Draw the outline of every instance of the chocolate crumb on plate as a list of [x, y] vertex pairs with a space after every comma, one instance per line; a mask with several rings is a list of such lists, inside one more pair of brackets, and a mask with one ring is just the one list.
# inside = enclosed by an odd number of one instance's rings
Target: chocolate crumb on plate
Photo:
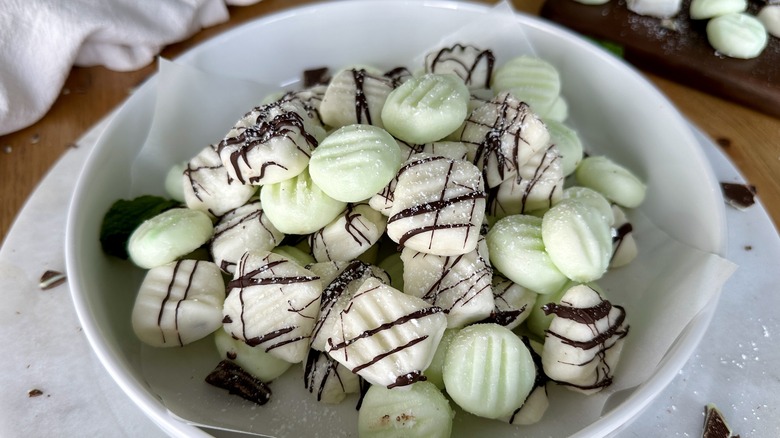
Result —
[[726, 182], [721, 182], [720, 184], [725, 201], [730, 205], [738, 209], [743, 210], [755, 204], [755, 197], [757, 190], [755, 186], [747, 184], [732, 183]]
[[705, 415], [704, 426], [702, 434], [702, 438], [739, 438], [739, 435], [732, 435], [732, 431], [724, 418], [722, 412], [713, 404], [711, 403], [705, 406]]
[[60, 272], [51, 270], [46, 270], [39, 280], [39, 287], [43, 290], [48, 290], [58, 286], [65, 282], [67, 278], [66, 275]]
[[34, 398], [32, 397], [38, 397], [44, 394], [40, 389], [34, 388], [35, 389], [30, 389], [28, 392], [28, 397]]
[[222, 360], [217, 366], [206, 378], [206, 382], [214, 386], [227, 390], [230, 394], [239, 396], [247, 400], [263, 405], [269, 401], [272, 393], [269, 386], [244, 370], [238, 365], [233, 362], [226, 360]]

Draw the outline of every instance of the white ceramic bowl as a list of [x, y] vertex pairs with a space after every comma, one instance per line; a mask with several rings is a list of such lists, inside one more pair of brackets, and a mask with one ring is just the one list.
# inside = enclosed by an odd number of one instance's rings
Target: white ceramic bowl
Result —
[[[707, 162], [687, 124], [670, 103], [640, 75], [618, 59], [562, 29], [532, 17], [517, 14], [516, 19], [540, 56], [555, 64], [561, 73], [564, 95], [569, 103], [571, 124], [577, 127], [586, 144], [635, 170], [649, 184], [648, 197], [641, 210], [655, 225], [681, 242], [709, 253], [723, 254], [725, 243], [725, 222], [720, 192]], [[157, 372], [130, 328], [130, 308], [144, 272], [104, 255], [97, 240], [102, 216], [116, 199], [141, 195], [132, 191], [130, 164], [139, 153], [152, 123], [157, 81], [154, 77], [129, 98], [100, 139], [85, 166], [73, 199], [67, 227], [67, 270], [75, 305], [85, 332], [101, 362], [130, 398], [167, 432], [178, 436], [205, 434], [202, 430], [174, 419], [148, 384], [148, 376]], [[356, 62], [385, 66], [408, 65], [411, 58], [460, 26], [488, 11], [485, 6], [453, 1], [386, 1], [345, 1], [294, 9], [255, 21], [210, 40], [181, 57], [178, 62], [223, 75], [250, 80], [260, 78], [267, 83], [284, 84], [299, 76], [301, 69], [323, 65], [334, 67]], [[625, 426], [667, 385], [689, 357], [709, 323], [717, 300], [713, 300], [685, 329], [648, 381], [622, 395], [602, 417], [589, 424], [573, 425], [570, 434], [581, 436], [606, 436]], [[312, 430], [327, 430], [311, 421], [289, 426], [295, 436], [305, 436]], [[163, 181], [162, 172], [151, 169], [142, 177], [152, 181]], [[261, 420], [254, 431], [264, 432]]]

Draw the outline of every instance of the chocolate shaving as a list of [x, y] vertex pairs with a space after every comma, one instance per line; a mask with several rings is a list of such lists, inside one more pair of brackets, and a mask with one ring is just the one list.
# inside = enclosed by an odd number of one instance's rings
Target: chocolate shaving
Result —
[[46, 270], [39, 280], [39, 287], [43, 290], [48, 290], [56, 287], [64, 283], [67, 279], [66, 275], [60, 272], [51, 270]]
[[33, 397], [38, 397], [44, 394], [40, 389], [35, 388], [28, 391], [28, 397], [35, 398]]
[[757, 190], [755, 186], [747, 184], [730, 183], [726, 182], [721, 182], [720, 184], [725, 201], [731, 206], [740, 210], [744, 210], [755, 204], [755, 197]]
[[259, 405], [263, 405], [269, 401], [272, 393], [268, 385], [243, 370], [239, 365], [227, 360], [223, 360], [217, 366], [205, 379], [206, 382], [214, 386], [227, 390], [232, 395], [237, 395], [245, 399], [253, 402]]
[[303, 87], [307, 88], [322, 84], [327, 84], [330, 80], [329, 71], [328, 67], [319, 67], [321, 68], [316, 68], [304, 70], [302, 74], [303, 83]]
[[739, 435], [732, 435], [732, 431], [722, 414], [713, 403], [705, 406], [705, 417], [702, 438], [739, 438]]

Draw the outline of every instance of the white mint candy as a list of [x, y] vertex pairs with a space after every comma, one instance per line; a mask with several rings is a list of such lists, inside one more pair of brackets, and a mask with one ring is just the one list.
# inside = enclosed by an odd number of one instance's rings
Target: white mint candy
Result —
[[747, 9], [747, 0], [691, 0], [689, 11], [691, 19], [708, 19], [727, 14], [743, 12]]
[[318, 262], [333, 261], [349, 261], [357, 258], [379, 241], [385, 231], [387, 218], [366, 204], [349, 204], [344, 212], [332, 222], [309, 236], [309, 242], [313, 256]]
[[578, 285], [569, 289], [562, 297], [560, 304], [550, 304], [545, 307], [545, 312], [555, 315], [546, 334], [542, 356], [543, 369], [549, 378], [573, 390], [587, 394], [597, 392], [610, 385], [618, 362], [624, 339], [629, 330], [625, 321], [626, 313], [622, 307], [613, 305], [602, 297], [597, 291], [585, 285]]
[[410, 385], [422, 379], [422, 373], [430, 364], [447, 324], [446, 317], [440, 308], [431, 306], [422, 299], [405, 294], [375, 279], [367, 279], [339, 314], [332, 336], [328, 340], [327, 352], [337, 361], [372, 384], [392, 388]]
[[612, 252], [612, 238], [610, 225], [602, 215], [601, 211], [589, 204], [575, 199], [567, 199], [558, 203], [544, 214], [542, 224], [542, 237], [546, 250], [555, 266], [570, 279], [583, 283], [596, 280], [602, 277], [607, 270]]
[[512, 215], [501, 219], [494, 224], [487, 234], [486, 239], [491, 262], [494, 268], [514, 282], [539, 294], [549, 294], [558, 290], [570, 280], [555, 266], [546, 250], [542, 238], [542, 218], [528, 215]]
[[190, 253], [208, 241], [212, 234], [213, 226], [210, 217], [202, 211], [185, 208], [175, 208], [166, 211], [145, 221], [135, 229], [129, 238], [127, 247], [130, 260], [138, 266], [147, 269], [166, 264]]
[[343, 202], [359, 202], [368, 199], [388, 184], [396, 174], [403, 161], [398, 144], [388, 132], [375, 126], [354, 124], [342, 127], [327, 136], [312, 154], [308, 170], [312, 180], [324, 192], [330, 197]]
[[307, 356], [303, 376], [305, 389], [316, 397], [316, 401], [327, 404], [337, 404], [343, 401], [348, 394], [360, 392], [360, 381], [358, 376], [323, 352], [312, 349]]
[[732, 13], [716, 17], [708, 21], [706, 29], [708, 41], [717, 52], [728, 57], [743, 59], [749, 59], [757, 57], [765, 48], [768, 42], [767, 30], [759, 19], [746, 13]]
[[523, 165], [533, 156], [549, 146], [550, 136], [543, 122], [531, 110], [529, 106], [508, 93], [502, 93], [489, 102], [472, 111], [465, 123], [460, 139], [472, 149], [473, 162], [484, 172], [487, 186], [494, 187], [517, 174], [519, 167]]
[[[402, 155], [407, 157], [405, 161], [412, 159], [418, 154], [422, 154], [432, 156], [439, 156], [459, 160], [466, 160], [468, 155], [468, 148], [463, 142], [457, 141], [440, 141], [416, 145], [411, 145], [400, 140], [398, 143], [402, 150]], [[369, 205], [374, 209], [389, 217], [394, 197], [394, 192], [397, 181], [397, 174], [384, 188], [369, 199]]]
[[492, 270], [476, 249], [466, 254], [455, 256], [440, 256], [418, 252], [405, 248], [400, 255], [403, 262], [404, 293], [421, 298], [432, 305], [442, 308], [447, 316], [447, 328], [463, 327], [469, 324], [484, 320], [490, 316], [495, 307], [491, 286]]
[[327, 339], [332, 335], [339, 314], [366, 280], [372, 277], [386, 284], [390, 284], [390, 278], [382, 269], [357, 260], [346, 262], [330, 262], [314, 263], [305, 267], [320, 277], [324, 287], [320, 302], [320, 311], [312, 331], [311, 342], [311, 348], [325, 352]]
[[324, 135], [324, 129], [309, 118], [306, 110], [301, 103], [294, 101], [278, 101], [255, 108], [238, 121], [217, 146], [217, 151], [230, 177], [244, 184], [262, 185], [275, 183], [294, 177], [302, 172], [308, 165], [310, 154]]
[[518, 169], [516, 176], [501, 183], [498, 187], [493, 189], [489, 201], [488, 209], [491, 215], [499, 218], [514, 214], [526, 214], [534, 212], [547, 210], [561, 199], [563, 190], [564, 180], [561, 157], [556, 146], [552, 145], [538, 153]]
[[453, 75], [427, 74], [420, 77], [413, 77], [392, 91], [387, 97], [381, 113], [383, 125], [393, 136], [410, 143], [425, 143], [440, 140], [460, 127], [467, 115], [469, 92], [462, 80]]
[[417, 251], [444, 256], [464, 254], [472, 251], [476, 248], [485, 210], [485, 195], [483, 182], [478, 168], [472, 164], [461, 160], [453, 160], [438, 156], [428, 156], [421, 154], [414, 159], [407, 162], [399, 171], [387, 228], [387, 236], [402, 247], [407, 247]]
[[561, 81], [559, 73], [555, 67], [547, 61], [533, 56], [519, 56], [508, 61], [496, 70], [492, 82], [492, 87], [495, 93], [500, 94], [508, 91], [519, 100], [528, 104], [536, 114], [545, 117], [552, 109], [561, 92]]
[[326, 194], [311, 179], [308, 170], [305, 170], [295, 177], [278, 183], [263, 186], [260, 192], [261, 204], [265, 213], [277, 229], [283, 233], [301, 235], [313, 233], [322, 228], [339, 216], [346, 207], [346, 203], [332, 198]]
[[146, 344], [157, 347], [183, 346], [208, 336], [221, 327], [222, 313], [221, 309], [225, 296], [225, 288], [221, 272], [215, 264], [207, 261], [189, 260], [182, 260], [153, 268], [148, 271], [139, 289], [132, 312], [132, 327], [139, 339]]
[[214, 261], [224, 272], [232, 274], [238, 261], [245, 252], [252, 250], [269, 251], [281, 243], [284, 234], [277, 230], [264, 213], [259, 201], [255, 201], [228, 212], [220, 218], [214, 228], [214, 233], [210, 240], [210, 250]]
[[495, 62], [495, 56], [491, 50], [484, 50], [470, 45], [456, 44], [428, 54], [425, 58], [425, 73], [448, 74], [453, 74], [457, 76], [470, 88], [489, 88]]
[[215, 331], [214, 335], [216, 348], [221, 358], [229, 360], [240, 366], [245, 371], [252, 375], [263, 382], [270, 382], [280, 376], [292, 366], [291, 363], [278, 358], [266, 352], [260, 347], [251, 347], [241, 340], [234, 338], [225, 331], [220, 329]]
[[203, 211], [217, 217], [246, 203], [257, 192], [257, 187], [243, 184], [236, 180], [231, 178], [216, 150], [210, 146], [203, 149], [187, 163], [185, 168], [180, 176], [180, 181], [185, 202], [188, 208]]
[[342, 69], [334, 75], [327, 88], [320, 104], [320, 114], [325, 124], [335, 128], [355, 124], [365, 124], [383, 127], [382, 123], [381, 112], [387, 98], [394, 87], [393, 81], [377, 72], [371, 72], [361, 68]]
[[765, 6], [761, 9], [757, 15], [757, 17], [764, 26], [769, 34], [780, 39], [780, 5], [774, 4]]
[[251, 346], [264, 349], [269, 354], [292, 363], [302, 362], [309, 349], [309, 341], [320, 306], [320, 298], [323, 288], [319, 277], [310, 271], [276, 254], [268, 252], [252, 251], [246, 253], [239, 261], [233, 278], [227, 285], [228, 294], [224, 304], [223, 319], [224, 329], [232, 336], [243, 341]]
[[682, 4], [682, 0], [627, 0], [627, 8], [631, 11], [640, 15], [651, 16], [659, 18], [669, 18], [675, 15], [680, 11]]
[[627, 208], [634, 208], [639, 206], [644, 200], [646, 193], [646, 185], [634, 173], [604, 156], [590, 156], [582, 160], [575, 173], [576, 179], [580, 185], [593, 189], [601, 193], [609, 200]]
[[[559, 304], [560, 300], [567, 290], [573, 286], [580, 283], [569, 280], [558, 290], [546, 295], [538, 295], [536, 301], [532, 306], [531, 311], [525, 321], [525, 326], [531, 334], [535, 335], [538, 339], [543, 339], [546, 331], [554, 315], [546, 315], [542, 307], [549, 303]], [[595, 283], [590, 283], [591, 287], [595, 287]]]

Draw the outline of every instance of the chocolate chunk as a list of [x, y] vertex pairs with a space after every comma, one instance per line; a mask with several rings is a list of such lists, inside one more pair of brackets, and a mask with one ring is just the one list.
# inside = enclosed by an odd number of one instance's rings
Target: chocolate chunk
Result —
[[[769, 38], [768, 45], [758, 57], [745, 60], [720, 56], [708, 42], [706, 31], [707, 20], [691, 20], [688, 13], [691, 0], [683, 0], [680, 12], [673, 18], [677, 29], [673, 30], [663, 26], [661, 19], [636, 14], [628, 10], [625, 2], [609, 2], [603, 5], [586, 5], [573, 0], [547, 0], [541, 11], [542, 16], [586, 35], [619, 44], [624, 47], [624, 59], [640, 68], [683, 84], [733, 101], [773, 116], [780, 116], [780, 38]], [[747, 13], [755, 15], [761, 6], [760, 2], [749, 2]]]
[[738, 209], [743, 210], [755, 204], [755, 196], [757, 192], [756, 187], [752, 185], [735, 183], [721, 182], [720, 184], [725, 201], [730, 205]]
[[206, 378], [206, 382], [214, 386], [227, 390], [232, 395], [237, 395], [247, 400], [263, 405], [269, 401], [272, 393], [269, 386], [263, 382], [249, 374], [236, 364], [227, 360], [223, 360], [217, 366]]
[[63, 273], [56, 271], [50, 270], [46, 270], [39, 280], [39, 287], [43, 290], [48, 290], [58, 286], [62, 284], [66, 281], [67, 277]]
[[708, 404], [705, 408], [705, 417], [702, 438], [739, 438], [739, 435], [732, 435], [732, 431], [722, 414], [714, 404]]
[[321, 67], [312, 69], [304, 70], [302, 75], [303, 77], [303, 87], [308, 88], [317, 85], [326, 84], [330, 81], [329, 70], [327, 67]]
[[32, 397], [38, 397], [44, 394], [40, 389], [35, 388], [28, 391], [28, 397], [34, 398]]

